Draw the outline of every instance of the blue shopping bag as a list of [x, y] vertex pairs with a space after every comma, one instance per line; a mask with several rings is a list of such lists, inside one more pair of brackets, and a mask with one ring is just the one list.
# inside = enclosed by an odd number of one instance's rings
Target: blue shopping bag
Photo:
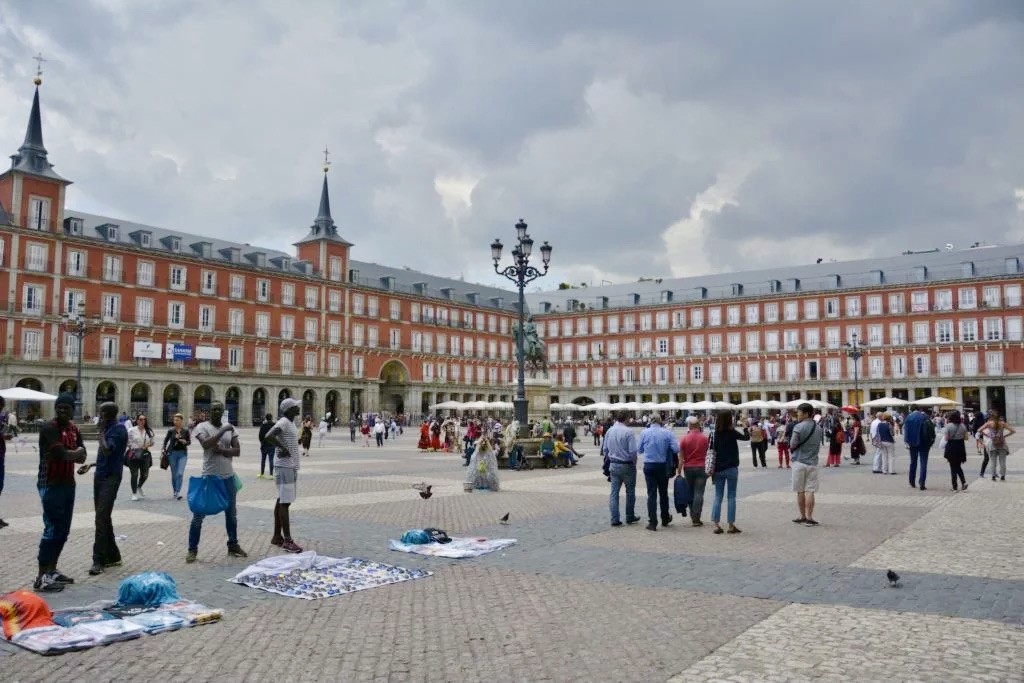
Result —
[[674, 481], [674, 503], [676, 511], [680, 514], [684, 514], [686, 509], [691, 504], [691, 493], [690, 488], [684, 476], [677, 476]]
[[190, 510], [196, 515], [214, 515], [226, 511], [229, 505], [229, 500], [225, 480], [220, 477], [208, 475], [199, 477], [190, 477], [188, 491], [188, 502]]

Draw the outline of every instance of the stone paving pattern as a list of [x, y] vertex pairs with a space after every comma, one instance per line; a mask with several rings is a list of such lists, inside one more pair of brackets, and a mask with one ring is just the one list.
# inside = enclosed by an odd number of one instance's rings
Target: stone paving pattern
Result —
[[[189, 513], [185, 503], [171, 500], [167, 473], [154, 468], [144, 501], [132, 502], [125, 478], [114, 518], [126, 566], [99, 577], [88, 578], [92, 536], [91, 477], [79, 486], [74, 529], [60, 565], [80, 582], [48, 600], [56, 609], [114, 597], [123, 576], [152, 569], [171, 572], [182, 595], [227, 610], [222, 623], [51, 658], [0, 649], [0, 674], [7, 680], [314, 681], [1024, 681], [1024, 569], [1021, 540], [1024, 527], [1024, 451], [1010, 456], [1007, 482], [973, 479], [968, 493], [951, 493], [945, 461], [933, 455], [928, 492], [910, 489], [904, 476], [872, 475], [868, 466], [823, 470], [815, 530], [790, 523], [796, 512], [786, 469], [754, 469], [742, 459], [737, 522], [744, 534], [717, 536], [677, 518], [674, 526], [651, 533], [639, 526], [608, 527], [607, 488], [594, 447], [584, 440], [587, 456], [575, 469], [502, 473], [502, 492], [465, 494], [459, 456], [418, 453], [411, 434], [380, 449], [349, 443], [346, 430], [334, 433], [302, 463], [299, 500], [293, 508], [293, 529], [300, 546], [334, 556], [357, 556], [435, 571], [435, 576], [316, 602], [289, 599], [226, 582], [250, 561], [279, 552], [269, 544], [274, 483], [259, 479], [254, 430], [243, 430], [244, 455], [236, 467], [246, 484], [239, 496], [239, 531], [250, 560], [227, 558], [222, 516], [206, 520], [198, 563], [184, 564]], [[31, 445], [8, 454], [6, 489], [0, 499], [0, 513], [12, 526], [0, 532], [0, 591], [30, 585], [41, 523]], [[519, 545], [482, 558], [453, 560], [389, 552], [386, 539], [425, 525], [462, 535], [516, 537]], [[423, 481], [434, 485], [435, 496], [422, 501], [410, 485]], [[903, 576], [901, 588], [888, 588], [883, 574], [890, 566]], [[197, 474], [201, 458], [197, 448], [190, 457], [188, 474]], [[639, 484], [637, 512], [646, 515], [643, 484]], [[972, 455], [965, 470], [976, 475], [981, 460]], [[508, 511], [512, 525], [496, 523]]]

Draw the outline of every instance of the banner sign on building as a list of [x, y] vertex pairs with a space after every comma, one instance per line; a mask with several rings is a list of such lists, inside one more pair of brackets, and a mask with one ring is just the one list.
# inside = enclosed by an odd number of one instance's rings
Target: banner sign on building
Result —
[[191, 360], [193, 356], [193, 348], [191, 345], [179, 344], [172, 344], [168, 343], [166, 346], [166, 357], [168, 360], [181, 361]]
[[134, 358], [155, 359], [162, 359], [163, 345], [148, 341], [136, 341], [134, 344], [134, 350], [133, 354]]
[[221, 350], [219, 347], [201, 346], [196, 347], [196, 352], [195, 356], [197, 360], [208, 360], [219, 361], [221, 358]]

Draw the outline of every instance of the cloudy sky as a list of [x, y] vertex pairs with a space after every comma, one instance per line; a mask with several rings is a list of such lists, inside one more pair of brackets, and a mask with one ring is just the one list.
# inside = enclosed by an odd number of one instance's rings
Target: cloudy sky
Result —
[[67, 198], [71, 208], [284, 249], [306, 232], [316, 211], [323, 146], [331, 148], [331, 208], [356, 258], [495, 284], [487, 245], [496, 235], [510, 243], [517, 218], [527, 218], [533, 238], [554, 243], [553, 274], [543, 283], [621, 281], [647, 276], [688, 275], [826, 258], [844, 259], [954, 243], [1024, 241], [1024, 3], [1019, 0], [836, 1], [676, 0], [642, 2], [582, 0], [344, 0], [225, 0], [215, 3], [181, 0], [0, 0], [0, 152], [13, 153], [24, 135], [36, 51], [46, 57], [43, 94], [45, 142], [59, 173], [75, 181]]

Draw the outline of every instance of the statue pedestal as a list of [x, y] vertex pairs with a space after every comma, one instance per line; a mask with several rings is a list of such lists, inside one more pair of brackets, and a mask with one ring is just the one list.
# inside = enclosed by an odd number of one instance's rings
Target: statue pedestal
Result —
[[536, 422], [550, 416], [550, 401], [551, 381], [546, 373], [535, 378], [527, 377], [525, 381], [525, 392], [527, 404], [528, 421]]

